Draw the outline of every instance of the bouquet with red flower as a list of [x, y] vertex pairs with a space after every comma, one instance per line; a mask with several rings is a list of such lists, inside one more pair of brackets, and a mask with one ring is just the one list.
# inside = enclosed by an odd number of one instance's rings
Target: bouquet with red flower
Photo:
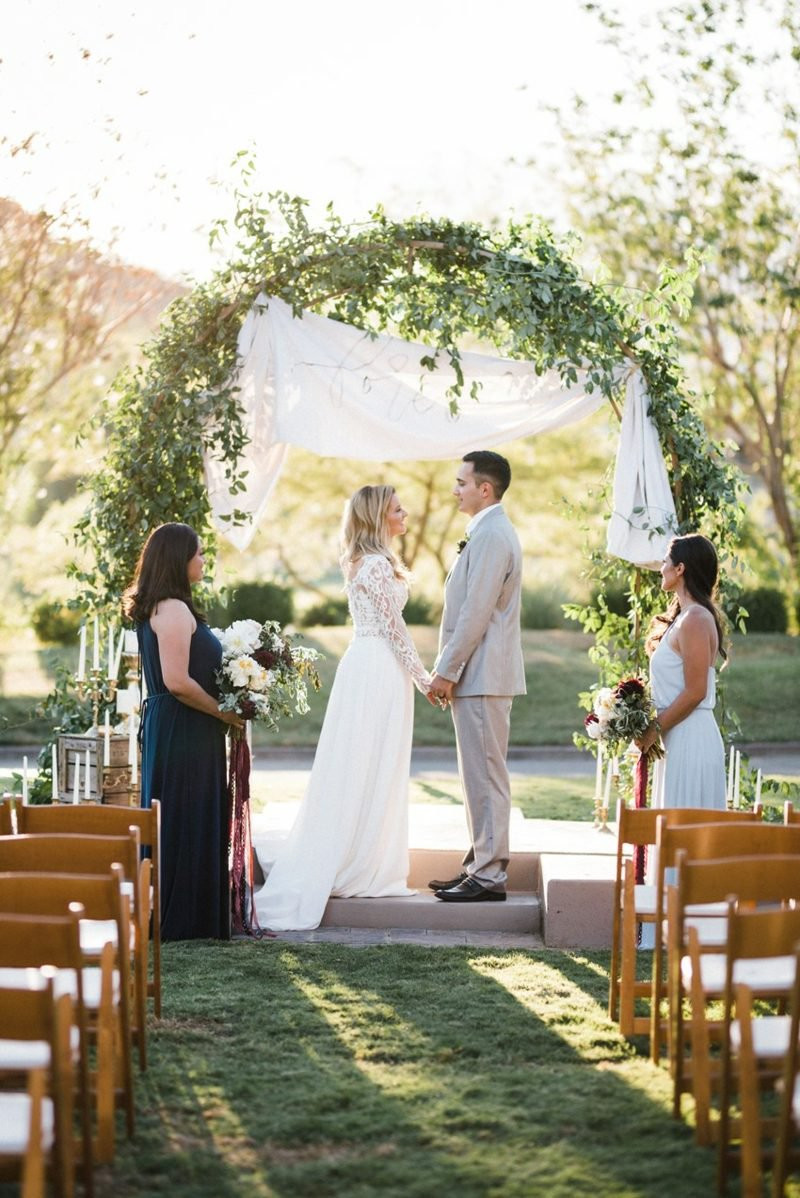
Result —
[[[637, 677], [633, 676], [621, 680], [613, 687], [603, 687], [595, 693], [593, 709], [584, 720], [585, 733], [590, 739], [600, 742], [607, 753], [612, 756], [621, 756], [632, 741], [642, 737], [656, 717], [655, 708], [646, 683]], [[657, 741], [646, 753], [647, 760], [663, 757], [663, 749]]]

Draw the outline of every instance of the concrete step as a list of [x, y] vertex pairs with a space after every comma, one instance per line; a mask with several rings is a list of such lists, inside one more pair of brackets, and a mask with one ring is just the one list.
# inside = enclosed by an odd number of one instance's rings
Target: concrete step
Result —
[[[448, 880], [457, 876], [462, 870], [463, 851], [450, 849], [412, 848], [409, 853], [409, 866], [408, 885], [413, 888], [425, 889], [431, 879]], [[508, 869], [507, 890], [512, 891], [538, 892], [539, 887], [539, 866], [540, 854], [533, 852], [516, 852], [511, 854]]]
[[411, 896], [391, 898], [330, 898], [321, 923], [323, 927], [383, 928], [431, 930], [539, 934], [541, 930], [541, 910], [538, 895], [532, 892], [513, 891], [509, 893], [505, 902], [447, 903], [437, 899], [432, 892], [425, 890]]

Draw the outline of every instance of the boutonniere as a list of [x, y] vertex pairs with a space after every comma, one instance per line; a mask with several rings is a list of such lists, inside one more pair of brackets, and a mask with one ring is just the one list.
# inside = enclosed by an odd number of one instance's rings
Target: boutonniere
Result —
[[460, 554], [467, 544], [470, 538], [468, 534], [458, 542], [457, 547], [457, 553]]

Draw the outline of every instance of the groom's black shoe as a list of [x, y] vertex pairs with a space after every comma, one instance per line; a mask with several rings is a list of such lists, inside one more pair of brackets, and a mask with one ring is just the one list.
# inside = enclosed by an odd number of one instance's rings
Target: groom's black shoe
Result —
[[436, 880], [432, 880], [428, 883], [428, 887], [434, 891], [449, 889], [454, 887], [468, 877], [467, 872], [462, 872], [456, 877], [446, 881]]
[[452, 888], [436, 891], [435, 897], [447, 902], [472, 902], [495, 901], [506, 901], [506, 892], [502, 890], [491, 890], [484, 887], [469, 876]]

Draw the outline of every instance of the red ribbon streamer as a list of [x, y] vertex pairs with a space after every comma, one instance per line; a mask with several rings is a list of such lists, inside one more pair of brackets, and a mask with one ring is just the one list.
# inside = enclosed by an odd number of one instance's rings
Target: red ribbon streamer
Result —
[[[648, 770], [648, 756], [641, 752], [634, 771], [634, 804], [637, 809], [644, 808], [647, 802]], [[644, 884], [646, 864], [646, 846], [642, 844], [635, 847], [634, 858], [635, 884], [640, 885]]]
[[231, 919], [233, 933], [252, 935], [258, 937], [263, 934], [256, 917], [252, 883], [254, 867], [250, 827], [250, 782], [251, 760], [249, 748], [244, 730], [232, 729], [229, 759], [228, 792], [229, 814]]

